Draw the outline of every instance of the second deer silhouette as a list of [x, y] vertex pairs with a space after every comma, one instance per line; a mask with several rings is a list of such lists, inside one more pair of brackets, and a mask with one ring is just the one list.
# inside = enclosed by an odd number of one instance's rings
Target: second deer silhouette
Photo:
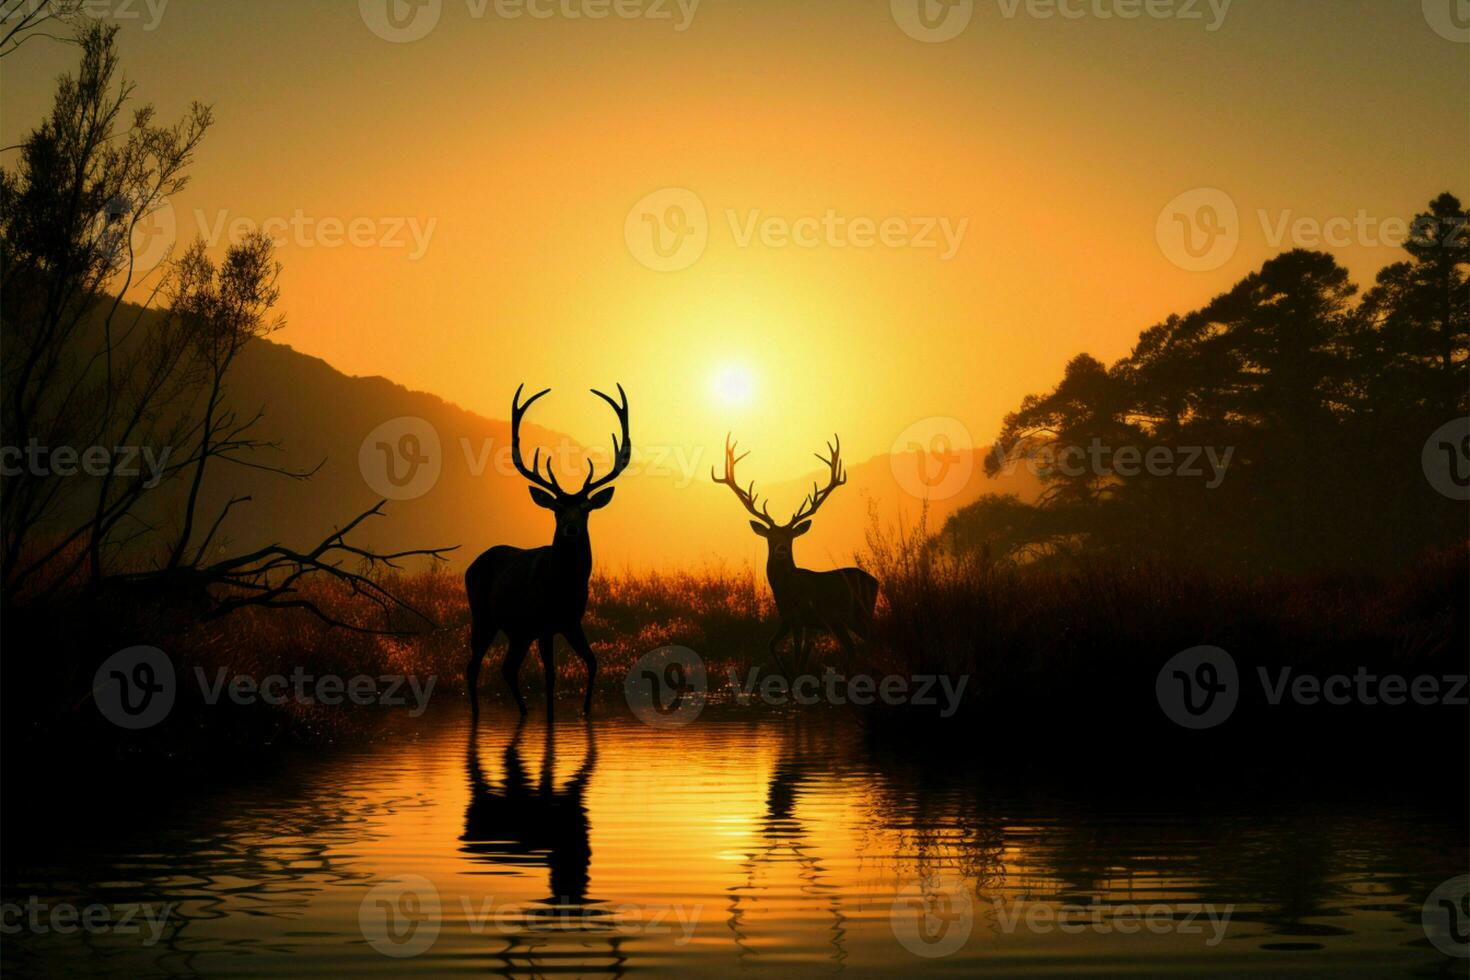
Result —
[[870, 635], [879, 585], [877, 579], [860, 568], [851, 567], [819, 572], [796, 567], [793, 555], [793, 539], [809, 531], [811, 519], [833, 491], [847, 481], [840, 459], [840, 438], [828, 444], [829, 457], [817, 456], [829, 469], [827, 486], [820, 489], [814, 481], [812, 490], [786, 524], [780, 524], [769, 514], [768, 504], [758, 504], [753, 481], [743, 490], [735, 478], [735, 465], [749, 453], [735, 455], [736, 444], [726, 437], [724, 477], [711, 476], [716, 483], [728, 486], [755, 519], [749, 522], [753, 531], [766, 540], [768, 548], [767, 575], [781, 622], [770, 642], [771, 657], [779, 663], [778, 646], [787, 633], [793, 633], [795, 667], [800, 668], [805, 656], [807, 630], [830, 632], [851, 660], [854, 653], [853, 636], [866, 641]]
[[576, 492], [567, 492], [557, 484], [549, 457], [542, 477], [538, 449], [529, 468], [524, 464], [520, 446], [520, 424], [527, 409], [550, 390], [544, 389], [520, 404], [521, 385], [513, 397], [511, 420], [511, 459], [518, 472], [531, 483], [530, 494], [536, 504], [553, 512], [556, 521], [553, 544], [531, 550], [502, 545], [490, 548], [472, 563], [464, 576], [471, 614], [471, 649], [465, 677], [473, 715], [478, 716], [478, 682], [482, 659], [499, 631], [507, 633], [509, 647], [501, 670], [522, 715], [527, 711], [519, 686], [519, 670], [533, 640], [537, 642], [545, 673], [548, 719], [553, 713], [555, 672], [553, 638], [559, 632], [584, 662], [589, 673], [582, 712], [589, 713], [598, 664], [581, 626], [587, 603], [592, 560], [587, 524], [590, 512], [606, 506], [613, 497], [613, 488], [602, 489], [625, 469], [631, 458], [627, 396], [618, 384], [620, 403], [597, 389], [591, 392], [611, 404], [620, 421], [621, 437], [613, 436], [613, 462], [609, 473], [595, 480], [591, 459], [583, 486]]

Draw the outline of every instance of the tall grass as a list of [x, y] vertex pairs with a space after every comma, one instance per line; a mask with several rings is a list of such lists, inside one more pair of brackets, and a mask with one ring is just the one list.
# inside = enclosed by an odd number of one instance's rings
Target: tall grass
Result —
[[[1260, 667], [1351, 673], [1358, 665], [1405, 674], [1465, 672], [1470, 554], [1463, 545], [1431, 555], [1414, 571], [1376, 579], [1248, 577], [1113, 558], [1017, 566], [935, 549], [922, 522], [910, 530], [871, 530], [861, 563], [882, 582], [874, 636], [855, 663], [844, 663], [830, 641], [816, 651], [815, 673], [830, 665], [845, 673], [940, 675], [966, 679], [964, 705], [950, 723], [980, 731], [1024, 731], [1064, 740], [1081, 732], [1133, 733], [1139, 720], [1159, 721], [1153, 683], [1163, 662], [1182, 649], [1209, 643], [1230, 650], [1244, 674]], [[137, 606], [31, 610], [6, 622], [5, 707], [42, 726], [67, 725], [81, 717], [96, 665], [122, 646], [142, 643], [162, 647], [186, 675], [247, 674], [415, 675], [436, 678], [435, 701], [462, 696], [469, 621], [461, 576], [443, 571], [395, 578], [391, 587], [435, 624], [404, 615], [402, 637], [329, 629], [303, 610], [246, 609], [220, 620], [200, 621], [185, 610]], [[710, 568], [595, 576], [585, 625], [600, 662], [601, 698], [611, 705], [631, 663], [665, 644], [690, 647], [704, 659], [717, 689], [731, 668], [770, 667], [767, 648], [778, 619], [763, 575], [750, 568]], [[199, 732], [238, 724], [241, 740], [311, 738], [347, 727], [349, 713], [291, 702], [271, 711], [211, 711], [196, 721]], [[326, 580], [304, 585], [304, 595], [336, 619], [368, 628], [379, 624], [377, 608]], [[935, 714], [899, 706], [875, 710], [869, 719], [877, 728], [901, 729]], [[579, 659], [558, 656], [559, 688], [579, 694], [585, 678]], [[495, 666], [505, 648], [503, 639], [492, 649], [480, 696], [492, 700], [506, 697]], [[527, 694], [541, 690], [540, 659], [532, 655], [522, 673]], [[1341, 711], [1326, 719], [1335, 723], [1353, 716]]]

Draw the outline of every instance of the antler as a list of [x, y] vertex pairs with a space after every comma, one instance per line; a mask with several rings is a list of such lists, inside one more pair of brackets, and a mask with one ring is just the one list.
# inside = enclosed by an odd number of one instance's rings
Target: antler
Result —
[[628, 466], [631, 458], [631, 445], [629, 431], [629, 414], [627, 397], [620, 383], [616, 386], [622, 403], [615, 402], [609, 395], [595, 389], [590, 391], [611, 405], [618, 417], [621, 429], [621, 442], [615, 433], [612, 438], [614, 459], [610, 472], [599, 479], [593, 480], [594, 469], [592, 459], [588, 459], [588, 474], [581, 491], [582, 494], [588, 494], [611, 482]]
[[801, 506], [788, 522], [789, 526], [813, 516], [831, 493], [838, 487], [846, 483], [846, 474], [842, 470], [840, 456], [840, 438], [834, 433], [834, 442], [828, 443], [829, 457], [824, 457], [819, 454], [813, 454], [829, 467], [829, 481], [825, 488], [819, 489], [815, 481], [811, 493], [804, 500]]
[[557, 483], [552, 469], [550, 457], [546, 463], [546, 478], [542, 477], [539, 472], [539, 447], [535, 450], [532, 466], [528, 469], [524, 464], [520, 448], [520, 423], [527, 410], [537, 400], [548, 393], [550, 389], [545, 389], [535, 394], [523, 405], [519, 401], [523, 387], [523, 383], [517, 389], [513, 398], [511, 418], [511, 447], [512, 461], [519, 473], [535, 485], [560, 496], [564, 493]]
[[713, 466], [711, 469], [711, 477], [714, 482], [729, 487], [749, 512], [766, 523], [770, 527], [775, 528], [777, 523], [768, 512], [768, 505], [763, 505], [757, 510], [753, 480], [744, 491], [735, 480], [734, 472], [736, 464], [750, 453], [741, 454], [738, 458], [734, 455], [737, 444], [731, 441], [730, 435], [727, 434], [725, 453], [725, 475], [721, 478], [715, 478]]

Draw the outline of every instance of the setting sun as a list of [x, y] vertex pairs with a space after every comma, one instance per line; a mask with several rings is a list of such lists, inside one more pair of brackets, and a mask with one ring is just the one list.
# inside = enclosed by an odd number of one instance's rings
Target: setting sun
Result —
[[718, 368], [711, 381], [710, 389], [713, 400], [719, 405], [725, 407], [743, 407], [751, 402], [756, 386], [754, 374], [747, 366], [740, 364], [725, 364]]

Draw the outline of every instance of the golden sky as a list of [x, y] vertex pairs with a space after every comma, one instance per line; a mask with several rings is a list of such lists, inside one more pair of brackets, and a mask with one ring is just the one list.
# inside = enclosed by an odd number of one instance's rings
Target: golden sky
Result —
[[[390, 0], [414, 41], [384, 40], [384, 0], [253, 0], [241, 2], [113, 0], [127, 73], [169, 119], [195, 98], [214, 104], [218, 122], [198, 155], [192, 186], [171, 203], [180, 240], [203, 234], [222, 250], [231, 231], [276, 218], [288, 328], [276, 338], [352, 374], [380, 374], [498, 418], [520, 380], [566, 393], [537, 405], [539, 423], [599, 442], [612, 419], [585, 388], [626, 385], [642, 445], [707, 445], [732, 427], [758, 452], [749, 475], [767, 481], [801, 474], [826, 434], [840, 429], [849, 460], [886, 452], [905, 427], [930, 415], [955, 416], [985, 443], [1024, 394], [1049, 388], [1079, 350], [1109, 361], [1126, 354], [1140, 328], [1203, 303], [1283, 247], [1317, 244], [1282, 222], [1338, 220], [1335, 252], [1362, 282], [1399, 254], [1382, 222], [1409, 218], [1441, 190], [1470, 191], [1470, 48], [1430, 0], [1154, 1], [1169, 17], [1125, 17], [1130, 0], [987, 0], [928, 8], [937, 31], [964, 24], [949, 41], [926, 40], [909, 2], [608, 0]], [[37, 121], [75, 50], [37, 41], [5, 61], [0, 143], [12, 145]], [[1237, 210], [1234, 253], [1189, 259], [1167, 240], [1174, 213], [1198, 215], [1220, 200], [1217, 188]], [[652, 248], [652, 222], [662, 222], [667, 256]], [[694, 236], [677, 239], [678, 204]]]

